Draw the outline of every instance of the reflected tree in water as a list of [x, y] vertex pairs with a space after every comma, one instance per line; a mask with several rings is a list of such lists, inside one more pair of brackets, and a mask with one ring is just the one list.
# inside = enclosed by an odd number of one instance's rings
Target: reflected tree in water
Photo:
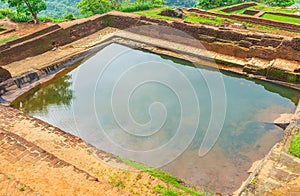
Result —
[[70, 87], [72, 83], [71, 78], [73, 77], [70, 75], [64, 75], [57, 78], [49, 84], [42, 85], [22, 96], [16, 101], [12, 104], [13, 107], [18, 108], [23, 111], [27, 113], [31, 113], [40, 112], [47, 113], [48, 109], [49, 106], [54, 105], [64, 105], [69, 108], [72, 99], [73, 97], [73, 92], [71, 88]]

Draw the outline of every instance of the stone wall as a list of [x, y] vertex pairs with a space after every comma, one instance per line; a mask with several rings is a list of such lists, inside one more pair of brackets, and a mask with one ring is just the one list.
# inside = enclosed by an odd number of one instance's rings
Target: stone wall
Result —
[[233, 14], [229, 15], [225, 14], [221, 14], [207, 11], [198, 9], [196, 8], [190, 8], [192, 9], [188, 9], [188, 11], [194, 12], [202, 14], [211, 15], [213, 16], [227, 18], [235, 20], [257, 24], [261, 25], [274, 27], [279, 28], [285, 30], [291, 31], [300, 32], [300, 25], [298, 24], [293, 23], [289, 23], [278, 21], [261, 18], [250, 16], [243, 15], [239, 14]]
[[229, 13], [227, 12], [231, 12], [239, 10], [250, 7], [258, 5], [255, 3], [243, 3], [241, 4], [227, 8], [221, 10], [221, 11]]
[[[8, 64], [12, 62], [24, 59], [28, 57], [35, 56], [41, 54], [54, 48], [54, 47], [64, 45], [72, 42], [89, 35], [98, 31], [108, 26], [108, 22], [107, 21], [111, 19], [106, 15], [99, 15], [90, 20], [64, 28], [51, 27], [52, 31], [48, 32], [49, 29], [43, 30], [41, 31], [47, 32], [39, 36], [35, 33], [29, 35], [24, 38], [20, 38], [26, 40], [18, 44], [19, 41], [13, 42], [14, 45], [7, 47], [0, 52], [0, 66]], [[10, 46], [10, 43], [6, 43], [6, 45]]]
[[187, 23], [183, 21], [168, 21], [161, 19], [156, 19], [128, 13], [124, 13], [112, 11], [106, 14], [95, 16], [86, 21], [72, 25], [66, 28], [58, 28], [40, 36], [15, 45], [0, 52], [0, 66], [32, 56], [35, 56], [50, 50], [57, 46], [64, 45], [89, 35], [108, 26], [115, 27], [121, 29], [126, 29], [136, 27], [143, 25], [155, 25], [145, 32], [145, 28], [140, 28], [139, 33], [156, 38], [174, 41], [185, 44], [199, 46], [199, 43], [194, 43], [192, 40], [187, 43], [182, 43], [187, 39], [181, 39], [181, 35], [177, 35], [176, 39], [170, 37], [170, 32], [160, 32], [164, 29], [159, 28], [157, 24], [165, 26], [182, 31], [189, 35], [193, 38], [199, 40], [207, 50], [240, 58], [250, 58], [255, 57], [263, 59], [271, 60], [279, 58], [300, 62], [300, 37], [290, 38], [286, 38], [281, 36], [252, 33], [247, 31], [243, 32], [228, 28], [208, 26], [197, 23]]
[[[162, 19], [155, 19], [143, 16], [137, 18], [137, 14], [132, 18], [132, 14], [128, 15], [124, 13], [113, 12], [108, 14], [112, 16], [114, 22], [113, 26], [117, 28], [120, 24], [123, 29], [145, 24], [159, 24], [180, 30], [200, 41], [209, 50], [224, 54], [235, 56], [235, 57], [246, 58], [256, 57], [271, 60], [277, 58], [283, 58], [283, 59], [300, 61], [299, 50], [300, 52], [300, 38], [296, 38], [288, 39], [281, 36], [263, 34], [246, 32], [236, 32], [232, 29], [226, 28], [221, 28], [203, 25], [195, 23], [189, 23], [174, 21], [166, 21]], [[168, 33], [159, 32], [160, 28], [153, 28], [150, 34], [148, 31], [144, 33], [142, 28], [139, 33], [152, 36], [152, 37], [169, 40], [170, 38]], [[180, 36], [176, 41], [180, 43]]]
[[0, 83], [9, 79], [12, 78], [11, 74], [5, 69], [4, 69], [0, 67]]
[[261, 11], [257, 10], [252, 10], [248, 9], [244, 11], [243, 14], [249, 15], [253, 16], [259, 13]]

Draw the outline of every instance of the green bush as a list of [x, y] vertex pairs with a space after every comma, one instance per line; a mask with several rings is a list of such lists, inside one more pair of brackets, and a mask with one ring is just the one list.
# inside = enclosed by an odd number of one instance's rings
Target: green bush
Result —
[[22, 14], [16, 14], [12, 16], [11, 15], [10, 19], [15, 22], [27, 22], [33, 19], [32, 18], [32, 17], [28, 15]]
[[290, 153], [298, 157], [300, 157], [300, 133], [296, 134], [295, 138], [291, 141], [289, 149], [288, 149]]
[[16, 11], [13, 10], [6, 7], [4, 7], [0, 9], [0, 19], [4, 18], [8, 17], [6, 18], [11, 18], [15, 15], [17, 15]]
[[63, 17], [64, 19], [69, 20], [73, 20], [75, 18], [73, 14], [71, 13], [66, 13], [68, 14], [64, 14]]
[[132, 12], [146, 10], [158, 7], [161, 7], [162, 5], [151, 4], [149, 3], [150, 4], [136, 3], [130, 3], [132, 4], [122, 6], [121, 11], [124, 12]]

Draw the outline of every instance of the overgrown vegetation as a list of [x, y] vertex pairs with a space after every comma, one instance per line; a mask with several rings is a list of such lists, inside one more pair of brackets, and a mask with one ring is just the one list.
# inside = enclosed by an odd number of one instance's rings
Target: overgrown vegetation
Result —
[[[192, 195], [197, 196], [204, 196], [207, 194], [201, 194], [185, 186], [181, 180], [175, 177], [168, 173], [163, 171], [146, 165], [129, 160], [123, 159], [119, 157], [118, 158], [125, 163], [134, 167], [144, 172], [146, 172], [152, 176], [157, 178], [167, 183], [169, 183], [178, 188]], [[172, 194], [171, 193], [170, 191], [171, 190], [167, 191], [168, 189], [159, 189], [163, 192]]]
[[40, 12], [40, 15], [43, 16], [47, 16], [53, 18], [64, 18], [64, 15], [67, 14], [72, 13], [74, 17], [80, 17], [80, 14], [77, 4], [80, 0], [47, 0], [46, 3], [46, 5], [47, 9]]
[[23, 1], [17, 0], [0, 0], [2, 2], [7, 3], [10, 8], [15, 8], [17, 12], [17, 14], [23, 14], [25, 18], [31, 15], [32, 19], [35, 22], [33, 23], [37, 23], [38, 19], [38, 13], [41, 11], [46, 9], [46, 7], [45, 0], [21, 0]]
[[123, 0], [122, 2], [119, 0], [82, 0], [77, 4], [80, 9], [81, 14], [85, 16], [90, 16], [96, 14], [101, 14], [107, 12], [111, 10], [116, 10], [130, 12], [149, 9], [156, 7], [160, 7], [164, 4], [164, 0], [137, 0], [133, 1], [127, 0]]
[[5, 27], [0, 26], [0, 32], [3, 31], [7, 30], [6, 29]]
[[161, 7], [163, 8], [155, 9], [151, 10], [141, 11], [134, 12], [134, 13], [150, 17], [155, 18], [159, 18], [167, 20], [169, 20], [173, 18], [168, 16], [163, 16], [159, 14], [164, 10], [173, 9], [175, 8], [173, 7]]
[[0, 46], [2, 43], [6, 43], [5, 42], [13, 40], [18, 38], [19, 37], [15, 35], [11, 35], [13, 36], [7, 37], [0, 39]]
[[295, 23], [300, 24], [300, 18], [289, 17], [287, 16], [283, 16], [271, 14], [265, 14], [261, 17], [264, 18], [274, 20], [276, 20], [286, 22]]
[[163, 196], [179, 196], [184, 195], [182, 194], [177, 191], [170, 188], [166, 188], [161, 185], [157, 185], [154, 189], [156, 193], [158, 193], [162, 195]]
[[267, 5], [272, 6], [286, 7], [294, 4], [295, 2], [295, 0], [199, 0], [197, 4], [194, 6], [203, 9], [210, 9], [219, 7], [224, 6], [234, 5], [235, 4], [253, 1], [255, 2], [262, 3]]
[[[25, 0], [21, 1], [15, 0], [0, 0], [0, 17], [1, 18], [7, 17], [17, 22], [26, 22], [33, 19], [35, 21], [48, 21], [59, 22], [65, 20], [71, 20], [75, 18], [86, 17], [96, 14], [99, 14], [107, 12], [111, 10], [117, 10], [125, 12], [136, 12], [164, 6], [162, 5], [174, 6], [172, 5], [183, 7], [191, 7], [195, 6], [202, 9], [209, 9], [222, 6], [226, 6], [244, 2], [246, 0]], [[250, 8], [253, 9], [258, 9], [266, 11], [276, 11], [286, 13], [291, 13], [300, 11], [300, 9], [295, 8], [293, 9], [289, 9], [282, 7], [289, 5], [295, 1], [293, 0], [281, 0], [277, 1], [273, 0], [258, 0], [255, 2], [263, 2], [273, 6], [279, 6], [281, 7], [271, 7], [260, 4]], [[187, 21], [196, 22], [203, 22], [207, 23], [220, 24], [223, 20], [207, 18], [199, 18], [191, 16], [192, 17], [186, 18]], [[161, 17], [153, 13], [151, 17], [171, 19], [167, 17]], [[247, 8], [235, 11], [238, 13], [243, 13]], [[220, 12], [221, 7], [211, 11]], [[279, 18], [279, 20], [284, 20], [286, 18]], [[10, 9], [4, 6], [10, 6]], [[6, 2], [4, 5], [2, 2]], [[40, 17], [37, 16], [38, 13]], [[271, 17], [267, 15], [266, 17]]]
[[295, 138], [292, 140], [291, 141], [289, 149], [288, 149], [290, 153], [297, 157], [300, 157], [300, 133], [299, 133], [297, 134], [296, 134]]

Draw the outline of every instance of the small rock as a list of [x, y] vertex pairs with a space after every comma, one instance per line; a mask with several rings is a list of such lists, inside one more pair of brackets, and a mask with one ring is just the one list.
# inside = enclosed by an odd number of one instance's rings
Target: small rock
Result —
[[292, 119], [294, 119], [294, 114], [281, 114], [279, 118], [278, 116], [278, 118], [274, 120], [274, 124], [284, 129], [291, 123]]
[[244, 24], [237, 23], [235, 23], [230, 26], [233, 28], [244, 29], [248, 29], [247, 28]]
[[182, 9], [178, 8], [174, 10], [165, 10], [160, 13], [160, 15], [165, 16], [169, 16], [178, 18], [182, 18], [184, 17], [184, 13]]

